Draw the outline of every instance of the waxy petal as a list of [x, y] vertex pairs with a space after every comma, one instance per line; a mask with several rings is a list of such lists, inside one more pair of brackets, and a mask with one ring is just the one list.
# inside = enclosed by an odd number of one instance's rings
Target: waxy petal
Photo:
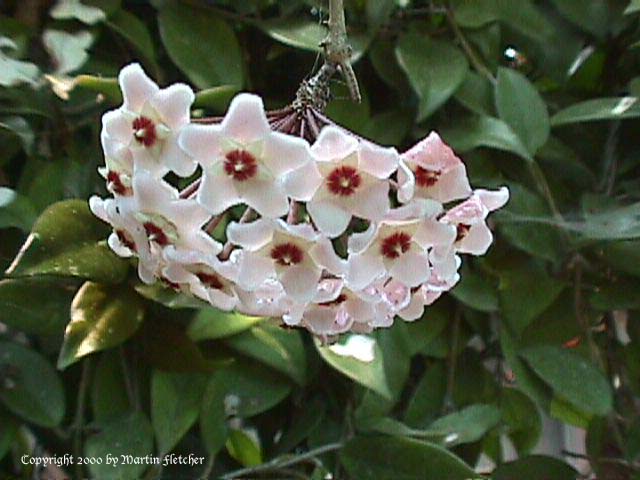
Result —
[[138, 63], [133, 63], [125, 67], [121, 70], [118, 78], [123, 97], [123, 108], [133, 112], [139, 112], [143, 106], [159, 89], [156, 83], [149, 78]]

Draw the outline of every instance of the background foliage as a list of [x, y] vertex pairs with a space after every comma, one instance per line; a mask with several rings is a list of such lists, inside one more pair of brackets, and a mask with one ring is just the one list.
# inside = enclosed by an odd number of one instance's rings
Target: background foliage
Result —
[[[322, 37], [323, 3], [310, 0], [124, 1], [116, 0], [4, 0], [0, 8], [0, 262], [7, 272], [0, 284], [0, 477], [37, 478], [43, 474], [20, 462], [21, 455], [72, 454], [77, 456], [190, 454], [206, 457], [205, 466], [99, 465], [62, 467], [76, 478], [197, 478], [205, 472], [238, 479], [232, 471], [270, 461], [254, 478], [347, 478], [460, 480], [478, 476], [472, 470], [482, 452], [499, 466], [490, 475], [497, 480], [575, 479], [577, 475], [564, 461], [530, 454], [541, 434], [541, 411], [565, 423], [587, 429], [587, 456], [598, 479], [640, 479], [640, 330], [637, 317], [640, 306], [640, 144], [638, 140], [640, 79], [640, 3], [636, 0], [457, 0], [452, 2], [409, 0], [348, 0], [348, 23], [364, 100], [358, 106], [348, 102], [344, 86], [336, 82], [328, 115], [376, 142], [405, 148], [434, 128], [464, 157], [474, 187], [508, 184], [513, 196], [505, 211], [494, 216], [496, 243], [485, 258], [465, 260], [462, 282], [418, 321], [375, 333], [374, 361], [342, 356], [297, 330], [284, 330], [264, 320], [204, 309], [160, 287], [142, 286], [128, 263], [112, 255], [104, 243], [108, 230], [89, 213], [86, 198], [105, 189], [96, 169], [103, 161], [99, 145], [100, 115], [120, 102], [115, 76], [124, 64], [138, 59], [161, 84], [184, 80], [199, 90], [196, 114], [222, 113], [232, 93], [244, 89], [260, 93], [274, 109], [291, 100], [300, 80], [311, 72]], [[499, 438], [507, 436], [521, 458], [506, 464]], [[63, 477], [51, 467], [45, 474]]]

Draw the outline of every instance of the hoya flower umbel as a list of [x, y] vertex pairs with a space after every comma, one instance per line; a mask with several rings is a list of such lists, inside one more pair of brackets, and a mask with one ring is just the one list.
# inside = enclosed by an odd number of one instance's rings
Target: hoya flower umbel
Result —
[[313, 300], [323, 269], [343, 269], [342, 262], [335, 253], [329, 241], [320, 237], [309, 224], [290, 225], [280, 220], [261, 219], [247, 224], [234, 223], [229, 225], [227, 231], [229, 240], [243, 248], [238, 284], [249, 291], [255, 289], [269, 278], [276, 278], [281, 282], [286, 293], [299, 303], [304, 303]]
[[212, 214], [220, 214], [230, 207], [243, 202], [263, 216], [275, 218], [286, 214], [289, 208], [288, 198], [283, 179], [288, 173], [310, 161], [309, 146], [305, 140], [270, 130], [260, 96], [248, 94], [242, 94], [235, 97], [223, 121], [218, 125], [192, 125], [185, 128], [180, 137], [179, 142], [184, 151], [203, 166], [203, 178], [197, 198]]
[[130, 64], [120, 72], [119, 81], [124, 101], [120, 108], [106, 113], [103, 117], [102, 142], [106, 157], [121, 159], [131, 156], [132, 168], [142, 168], [158, 176], [162, 176], [170, 170], [181, 176], [189, 176], [195, 171], [196, 163], [190, 159], [178, 148], [177, 141], [178, 133], [190, 120], [190, 109], [195, 97], [193, 91], [185, 84], [174, 84], [166, 88], [162, 89], [145, 74], [139, 64]]
[[398, 172], [398, 180], [399, 186], [398, 199], [403, 203], [408, 201], [413, 197], [430, 198], [444, 203], [467, 197], [471, 194], [471, 189], [464, 164], [442, 140], [437, 133], [431, 132], [427, 137], [402, 154], [401, 159], [408, 168], [401, 168]]
[[440, 221], [456, 227], [456, 236], [454, 246], [456, 251], [476, 255], [483, 255], [491, 244], [493, 240], [493, 236], [485, 221], [486, 217], [490, 212], [498, 209], [505, 205], [509, 197], [509, 191], [505, 186], [496, 191], [480, 189], [475, 190], [472, 196], [447, 212]]
[[307, 202], [307, 210], [316, 227], [324, 234], [334, 238], [340, 235], [347, 229], [352, 216], [378, 222], [389, 209], [389, 185], [388, 178], [398, 167], [398, 156], [395, 149], [379, 147], [367, 142], [360, 141], [335, 126], [324, 127], [311, 149], [316, 161], [292, 173], [287, 180], [287, 185], [294, 199]]

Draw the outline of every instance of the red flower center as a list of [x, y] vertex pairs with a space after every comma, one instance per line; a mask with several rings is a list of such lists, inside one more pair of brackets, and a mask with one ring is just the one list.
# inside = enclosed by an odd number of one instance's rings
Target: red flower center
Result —
[[121, 177], [119, 173], [110, 170], [107, 174], [107, 186], [109, 190], [116, 194], [123, 195], [128, 195], [131, 193], [131, 189], [126, 186], [122, 181]]
[[346, 301], [348, 299], [347, 298], [346, 294], [342, 293], [337, 297], [337, 298], [331, 301], [321, 303], [317, 304], [320, 306], [327, 307], [336, 306]]
[[169, 244], [169, 240], [167, 236], [163, 230], [152, 222], [144, 222], [143, 226], [148, 237], [150, 241], [154, 241], [161, 246], [165, 246]]
[[461, 223], [457, 225], [457, 233], [455, 241], [457, 242], [465, 238], [469, 231], [471, 227], [470, 225]]
[[244, 181], [255, 176], [257, 172], [258, 166], [256, 159], [251, 153], [244, 150], [234, 150], [227, 153], [224, 162], [224, 171], [235, 180], [240, 181]]
[[289, 266], [298, 264], [302, 262], [304, 255], [302, 250], [296, 245], [292, 243], [282, 243], [273, 247], [270, 253], [271, 258], [279, 265], [284, 266]]
[[421, 187], [430, 187], [436, 184], [442, 172], [438, 170], [436, 171], [432, 170], [428, 170], [422, 167], [418, 166], [414, 171], [415, 175], [416, 184]]
[[147, 117], [143, 116], [139, 116], [133, 121], [132, 125], [135, 140], [146, 147], [150, 147], [154, 145], [157, 139], [157, 134], [155, 125], [153, 121]]
[[197, 278], [204, 284], [208, 287], [214, 289], [218, 290], [222, 290], [224, 286], [222, 282], [218, 276], [214, 274], [210, 273], [201, 272], [196, 274]]
[[335, 195], [344, 196], [352, 195], [361, 184], [362, 182], [361, 176], [355, 168], [347, 166], [340, 166], [331, 171], [326, 180], [329, 191]]
[[135, 243], [128, 234], [128, 233], [123, 230], [116, 230], [115, 232], [121, 244], [128, 248], [130, 250], [134, 252], [137, 252]]
[[395, 259], [409, 250], [411, 246], [411, 236], [404, 232], [397, 232], [388, 236], [382, 241], [381, 250], [382, 255], [390, 259]]

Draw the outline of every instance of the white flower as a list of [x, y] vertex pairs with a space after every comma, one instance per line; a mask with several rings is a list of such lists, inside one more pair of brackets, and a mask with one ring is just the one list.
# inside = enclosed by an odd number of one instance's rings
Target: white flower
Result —
[[427, 137], [402, 154], [401, 159], [407, 168], [400, 168], [398, 172], [398, 181], [399, 185], [398, 198], [403, 204], [414, 197], [431, 198], [444, 203], [455, 200], [468, 197], [471, 191], [464, 164], [442, 140], [437, 133], [431, 132]]
[[491, 191], [480, 189], [475, 190], [471, 197], [450, 210], [441, 218], [441, 222], [455, 226], [457, 231], [454, 247], [457, 252], [478, 255], [484, 255], [493, 240], [493, 236], [485, 221], [488, 214], [492, 211], [499, 209], [507, 203], [509, 196], [509, 191], [505, 186], [496, 191]]
[[[429, 248], [451, 246], [455, 237], [455, 229], [449, 225], [444, 224], [435, 220], [436, 209], [430, 214], [414, 220], [395, 219], [404, 216], [392, 211], [388, 217], [394, 220], [384, 220], [378, 224], [373, 224], [363, 233], [353, 234], [349, 240], [349, 251], [347, 283], [357, 290], [362, 289], [381, 277], [389, 276], [409, 287], [414, 287], [426, 281], [431, 275]], [[438, 208], [438, 204], [434, 204], [434, 208]]]
[[123, 158], [134, 169], [142, 168], [160, 177], [170, 170], [181, 176], [189, 176], [193, 174], [197, 165], [177, 147], [177, 137], [180, 130], [189, 123], [191, 106], [195, 97], [193, 91], [185, 84], [174, 84], [162, 90], [145, 74], [139, 64], [135, 63], [124, 67], [119, 74], [119, 81], [124, 101], [120, 108], [106, 113], [102, 118], [103, 129], [101, 137], [106, 158], [118, 160], [122, 164]]
[[338, 236], [344, 232], [353, 216], [375, 221], [381, 220], [389, 208], [388, 192], [389, 188], [388, 178], [398, 167], [398, 155], [395, 149], [376, 146], [368, 142], [359, 141], [336, 127], [324, 127], [311, 149], [316, 161], [292, 173], [286, 180], [288, 189], [295, 200], [308, 201], [307, 210], [316, 227], [323, 233], [332, 238]]
[[309, 144], [302, 139], [272, 131], [269, 126], [260, 96], [248, 94], [240, 94], [234, 98], [222, 123], [218, 125], [191, 125], [185, 128], [178, 141], [183, 150], [203, 166], [203, 180], [196, 198], [213, 214], [220, 214], [233, 205], [245, 203], [263, 216], [274, 218], [286, 214], [289, 208], [288, 198], [283, 183], [286, 174], [310, 161]]
[[257, 289], [267, 278], [276, 278], [281, 282], [285, 292], [298, 303], [304, 303], [313, 299], [324, 268], [335, 274], [343, 272], [347, 265], [336, 255], [330, 242], [315, 231], [309, 224], [291, 225], [279, 220], [262, 219], [246, 224], [232, 223], [227, 227], [227, 236], [232, 243], [243, 247], [240, 262], [240, 271], [238, 275], [238, 283], [241, 288], [251, 291]]

